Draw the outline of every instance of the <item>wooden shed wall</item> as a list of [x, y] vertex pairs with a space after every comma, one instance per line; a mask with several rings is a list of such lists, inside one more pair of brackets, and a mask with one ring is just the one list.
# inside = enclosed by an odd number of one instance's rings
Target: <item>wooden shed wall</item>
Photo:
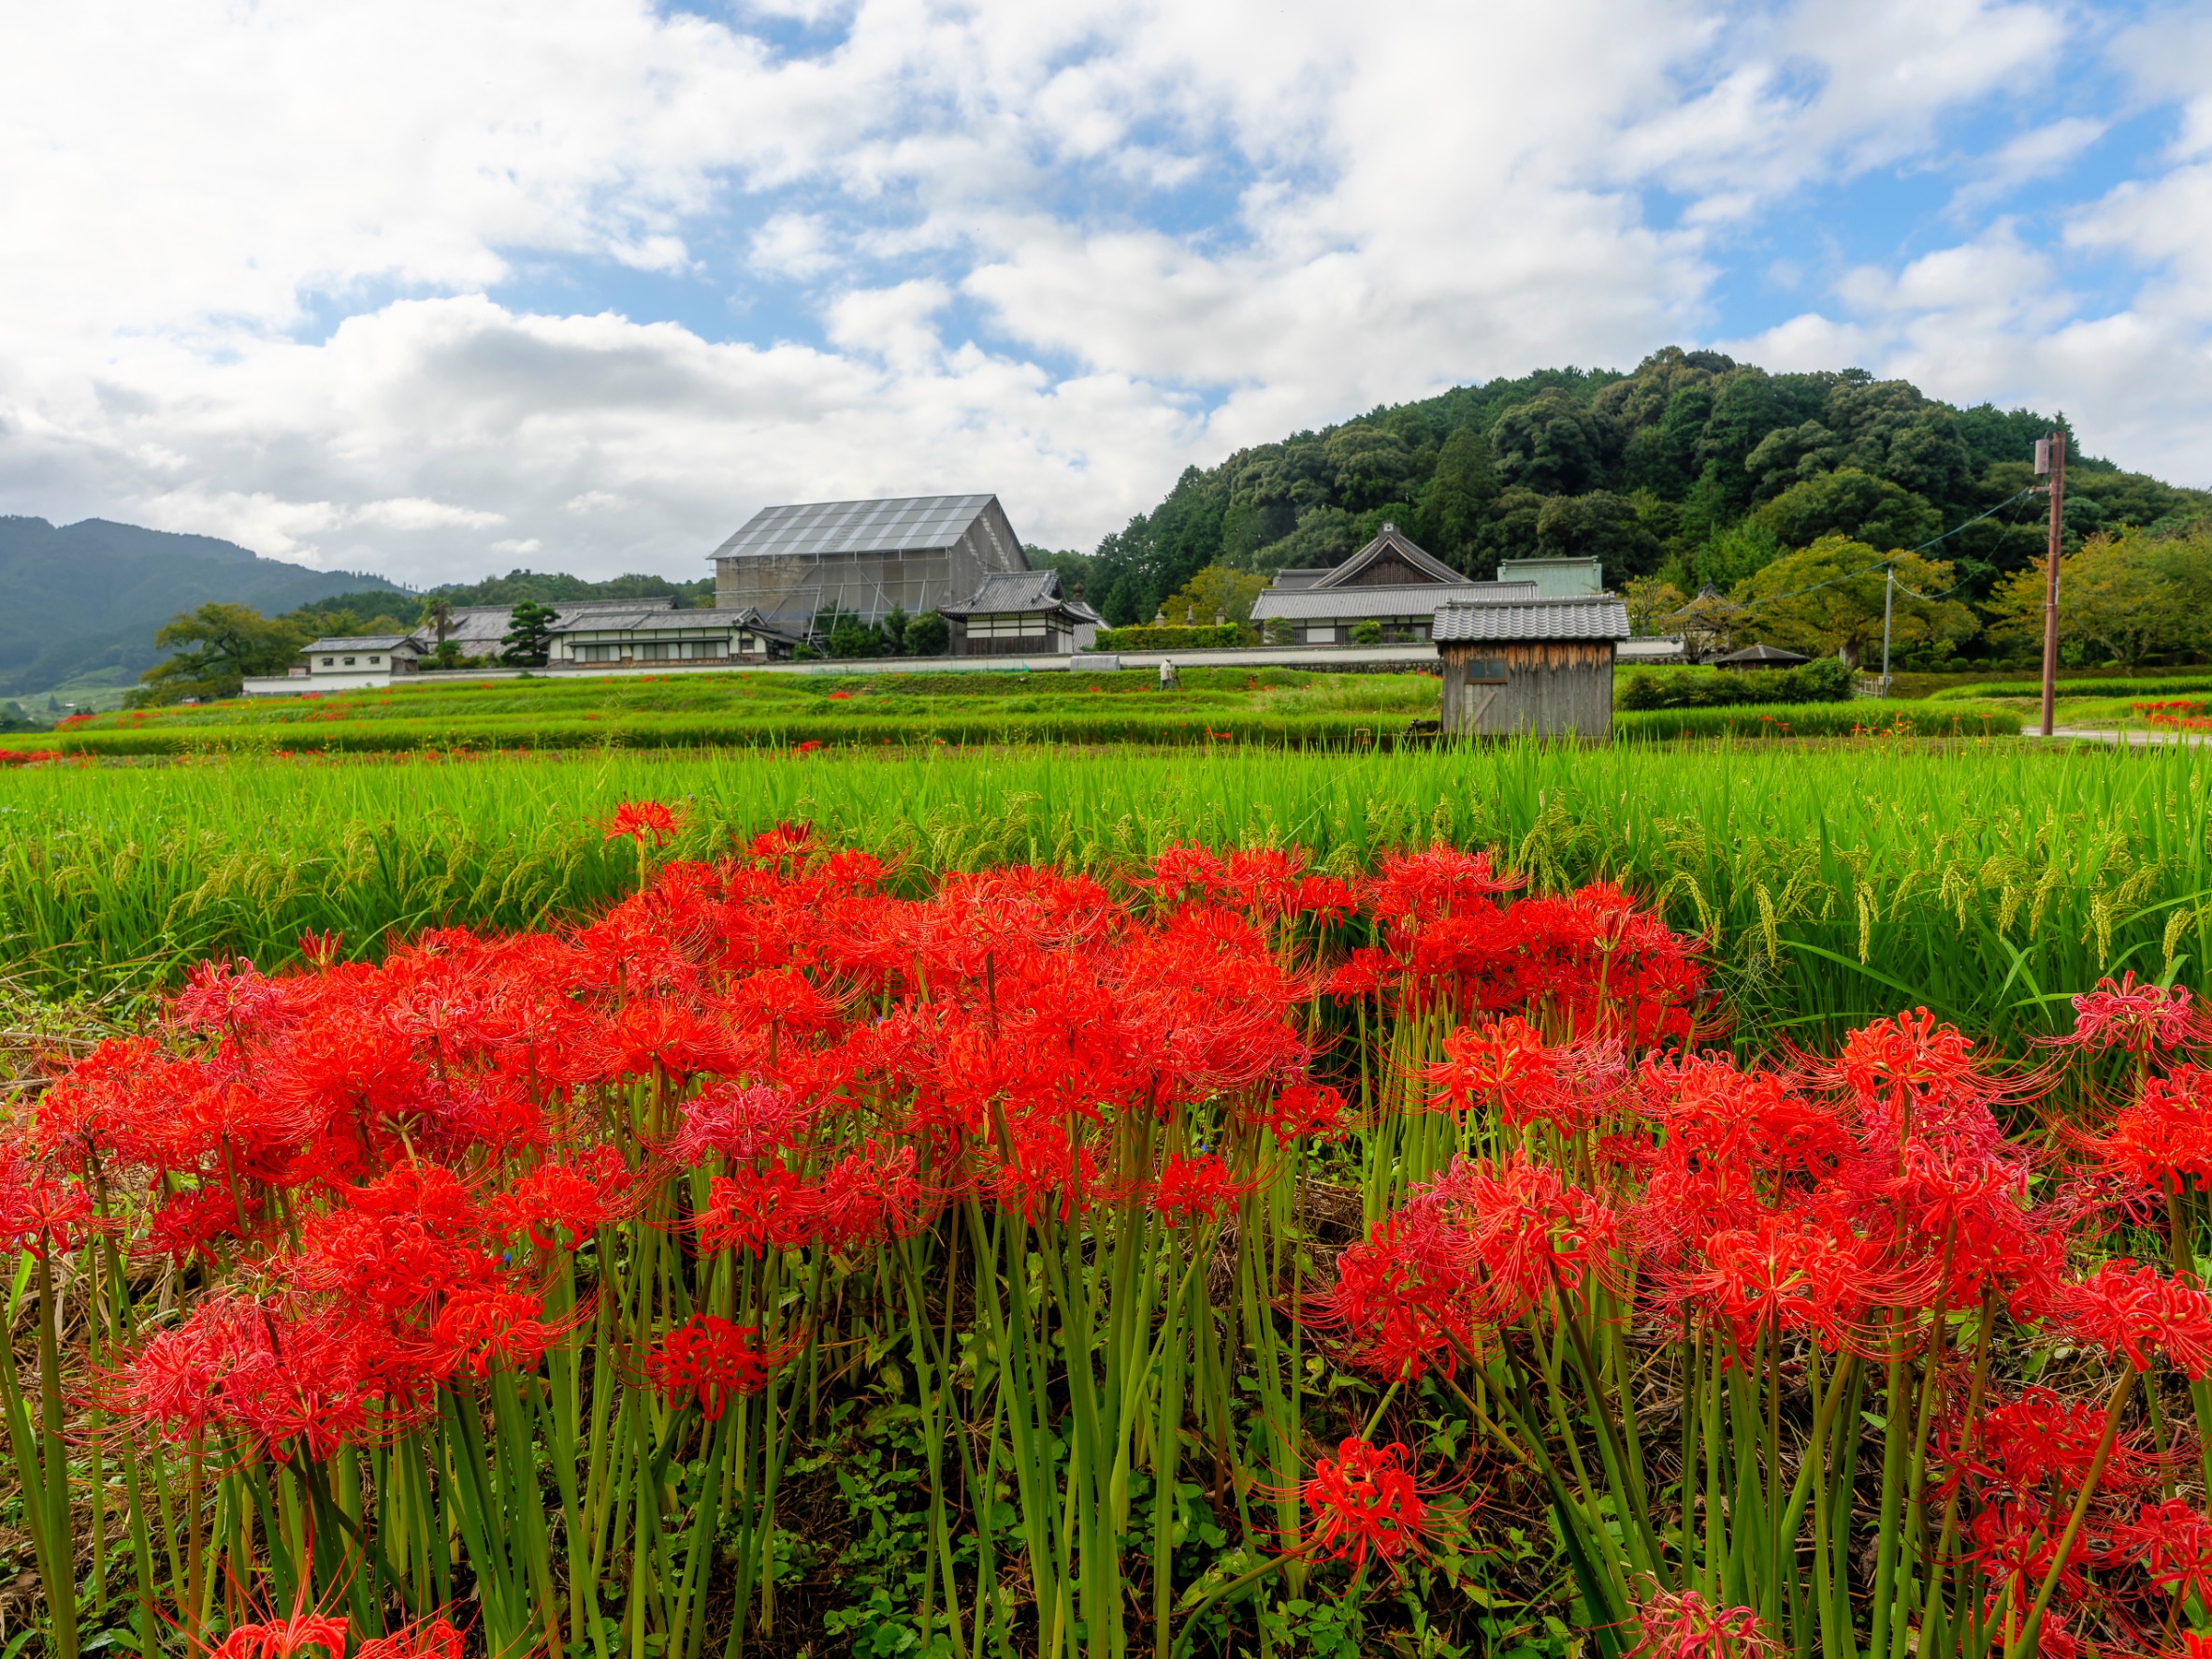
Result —
[[[1549, 643], [1453, 643], [1439, 646], [1442, 671], [1441, 725], [1444, 732], [1463, 736], [1502, 736], [1522, 733], [1551, 737], [1575, 736], [1599, 742], [1610, 741], [1614, 649], [1611, 642]], [[1507, 666], [1503, 684], [1467, 680], [1468, 664], [1502, 662]]]

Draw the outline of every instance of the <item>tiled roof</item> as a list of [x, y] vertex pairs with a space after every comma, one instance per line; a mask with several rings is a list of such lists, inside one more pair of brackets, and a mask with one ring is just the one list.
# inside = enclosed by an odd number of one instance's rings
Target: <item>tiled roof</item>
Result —
[[1625, 600], [1609, 597], [1450, 603], [1436, 611], [1430, 637], [1439, 644], [1461, 642], [1531, 642], [1626, 639], [1630, 632]]
[[825, 555], [940, 549], [955, 544], [996, 498], [983, 494], [786, 505], [764, 508], [716, 550], [713, 558], [795, 555]]
[[[512, 605], [457, 607], [453, 610], [445, 638], [462, 647], [467, 655], [481, 655], [481, 647], [497, 647], [512, 629]], [[585, 617], [614, 613], [672, 610], [672, 597], [641, 599], [556, 601], [549, 606], [560, 619], [556, 626], [574, 623]], [[435, 642], [436, 629], [426, 622], [420, 632], [426, 642]]]
[[1314, 585], [1324, 589], [1350, 585], [1360, 571], [1386, 555], [1395, 555], [1436, 584], [1467, 584], [1470, 580], [1427, 554], [1393, 526], [1386, 524], [1372, 541], [1318, 577]]
[[640, 632], [662, 632], [708, 629], [736, 626], [742, 613], [703, 608], [680, 611], [662, 608], [616, 610], [561, 615], [549, 631], [557, 634], [600, 631]]
[[419, 651], [424, 648], [424, 642], [413, 635], [374, 635], [319, 639], [301, 648], [302, 654], [329, 653], [389, 652], [405, 645], [412, 646]]
[[1286, 568], [1276, 572], [1271, 585], [1278, 591], [1310, 588], [1328, 573], [1328, 567], [1315, 568]]
[[951, 616], [1018, 613], [1064, 608], [1059, 591], [1057, 571], [1048, 570], [987, 574], [974, 598], [940, 607], [940, 614]]
[[1706, 660], [1714, 664], [1745, 665], [1760, 665], [1777, 663], [1787, 665], [1800, 665], [1811, 659], [1802, 655], [1759, 642]]
[[1331, 588], [1265, 589], [1254, 601], [1251, 616], [1256, 623], [1279, 617], [1301, 621], [1336, 621], [1426, 617], [1442, 605], [1483, 598], [1507, 599], [1537, 597], [1535, 584], [1475, 584], [1457, 582], [1450, 584], [1388, 585]]

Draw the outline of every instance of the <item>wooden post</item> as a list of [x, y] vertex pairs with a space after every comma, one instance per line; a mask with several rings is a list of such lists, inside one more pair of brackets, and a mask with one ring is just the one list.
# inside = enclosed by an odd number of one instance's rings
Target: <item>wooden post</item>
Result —
[[2062, 533], [2062, 495], [2066, 433], [2060, 427], [2049, 439], [2050, 476], [2046, 625], [2042, 669], [2041, 735], [2047, 740], [2054, 734], [2055, 678], [2058, 657], [2060, 563]]

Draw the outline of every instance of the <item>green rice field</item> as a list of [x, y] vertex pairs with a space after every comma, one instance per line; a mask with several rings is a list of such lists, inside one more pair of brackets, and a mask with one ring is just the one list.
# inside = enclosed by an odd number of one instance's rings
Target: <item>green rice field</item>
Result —
[[303, 933], [342, 931], [348, 951], [373, 955], [384, 939], [444, 922], [513, 930], [581, 914], [624, 891], [634, 869], [627, 844], [604, 844], [600, 826], [620, 801], [652, 797], [687, 808], [678, 851], [700, 856], [785, 820], [897, 860], [910, 875], [1041, 860], [1115, 878], [1170, 844], [1302, 844], [1334, 871], [1366, 866], [1381, 850], [1430, 841], [1496, 849], [1540, 889], [1611, 879], [1655, 903], [1673, 926], [1712, 936], [1746, 1044], [1833, 1028], [1914, 1003], [2014, 1045], [2063, 1020], [2067, 996], [2109, 973], [2196, 983], [2212, 945], [2212, 848], [2207, 847], [2207, 763], [2193, 751], [2031, 750], [2000, 739], [1937, 744], [1886, 739], [1814, 746], [1754, 743], [1573, 749], [1532, 743], [1405, 752], [1151, 751], [1059, 747], [654, 753], [207, 759], [154, 766], [36, 766], [0, 772], [0, 953], [18, 980], [48, 996], [141, 990], [174, 982], [184, 964], [206, 954], [241, 954], [270, 969], [294, 959]]
[[[1424, 673], [1336, 673], [1265, 668], [1188, 670], [1179, 689], [1162, 693], [1150, 671], [1074, 674], [983, 671], [931, 674], [725, 673], [589, 679], [444, 680], [390, 689], [120, 712], [78, 717], [53, 731], [13, 740], [15, 751], [124, 758], [224, 755], [376, 754], [414, 751], [560, 750], [1035, 743], [1324, 748], [1391, 744], [1439, 712], [1439, 679]], [[1628, 739], [1848, 735], [1875, 726], [1922, 736], [1987, 736], [2017, 731], [2021, 714], [2008, 704], [1959, 701], [1853, 703], [1619, 713], [1615, 733]]]

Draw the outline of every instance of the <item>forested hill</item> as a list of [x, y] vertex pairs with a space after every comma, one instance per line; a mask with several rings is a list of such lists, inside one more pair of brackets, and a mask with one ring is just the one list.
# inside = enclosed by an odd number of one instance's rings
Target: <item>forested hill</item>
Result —
[[94, 518], [58, 527], [41, 517], [0, 516], [0, 695], [13, 695], [95, 675], [126, 685], [157, 658], [154, 632], [176, 614], [210, 600], [241, 602], [270, 612], [288, 610], [344, 587], [390, 588], [383, 578], [320, 571], [259, 556], [247, 549], [216, 538], [165, 532]]
[[[1054, 556], [1117, 624], [1145, 619], [1200, 569], [1217, 562], [1263, 571], [1335, 563], [1390, 520], [1456, 569], [1487, 577], [1502, 556], [1597, 555], [1613, 587], [1637, 575], [1665, 574], [1687, 592], [1710, 581], [1724, 589], [1786, 549], [1837, 533], [1883, 548], [1913, 548], [2029, 485], [2033, 444], [2054, 419], [2030, 411], [1955, 407], [1861, 370], [1776, 375], [1715, 353], [1667, 348], [1627, 373], [1566, 368], [1469, 386], [1237, 453], [1211, 469], [1189, 469], [1162, 504], [1106, 539], [1092, 556]], [[2080, 454], [2070, 454], [2065, 520], [2070, 539], [2127, 524], [2152, 526], [2212, 513], [2212, 492], [2180, 489]], [[1945, 541], [1937, 556], [1953, 560], [1973, 601], [2044, 550], [2045, 508], [2031, 498]]]

